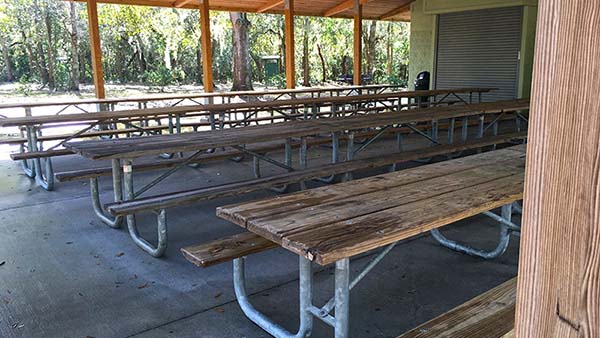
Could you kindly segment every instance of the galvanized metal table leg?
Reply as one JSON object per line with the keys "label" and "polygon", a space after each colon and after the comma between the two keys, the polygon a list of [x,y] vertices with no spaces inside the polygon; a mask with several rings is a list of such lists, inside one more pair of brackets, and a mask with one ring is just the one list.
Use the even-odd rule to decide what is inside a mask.
{"label": "galvanized metal table leg", "polygon": [[[97,216],[104,223],[113,228],[120,228],[122,224],[123,218],[122,216],[113,217],[104,209],[100,200],[98,182],[98,177],[94,177],[90,179],[90,185],[93,208]],[[122,181],[122,173],[119,159],[112,159],[112,177],[114,201],[119,202],[123,200]]]}
{"label": "galvanized metal table leg", "polygon": [[[42,158],[36,158],[33,160],[34,164],[35,174],[35,179],[38,185],[39,185],[44,189],[51,192],[54,188],[54,176],[52,162],[50,157],[43,159],[44,164],[42,165]],[[31,140],[31,144],[32,148],[30,149],[33,153],[41,150],[38,148],[38,144],[37,133],[34,127],[28,126],[28,136]]]}
{"label": "galvanized metal table leg", "polygon": [[[289,137],[288,139],[286,139],[284,147],[285,147],[284,154],[284,164],[290,167],[292,167],[293,163],[292,162],[292,141]],[[274,187],[270,189],[278,193],[283,193],[288,190],[289,185],[287,184],[283,184],[282,186]]]}
{"label": "galvanized metal table leg", "polygon": [[512,216],[512,203],[502,207],[502,217],[490,212],[483,213],[483,214],[492,218],[497,221],[498,221],[500,229],[499,241],[495,249],[488,251],[474,248],[446,238],[437,228],[430,231],[434,239],[444,246],[452,250],[469,255],[486,259],[493,259],[502,255],[508,247],[510,239],[511,232],[520,232],[520,227],[511,222]]}
{"label": "galvanized metal table leg", "polygon": [[[129,233],[135,244],[152,256],[157,258],[162,256],[166,250],[167,246],[167,233],[166,214],[164,208],[156,212],[157,216],[157,245],[154,246],[140,236],[137,226],[135,216],[135,214],[127,215],[126,218]],[[133,182],[132,161],[128,159],[124,161],[123,169],[125,196],[125,201],[133,200],[135,197]]]}
{"label": "galvanized metal table leg", "polygon": [[246,289],[245,266],[245,257],[234,259],[233,263],[234,289],[238,303],[245,315],[257,325],[276,338],[306,338],[311,335],[313,324],[313,319],[310,310],[312,303],[312,299],[313,275],[311,262],[303,257],[299,257],[299,296],[300,309],[299,313],[300,321],[299,329],[295,334],[288,331],[257,310],[250,302]]}
{"label": "galvanized metal table leg", "polygon": [[462,142],[466,142],[468,139],[468,117],[463,117],[462,119],[461,140]]}
{"label": "galvanized metal table leg", "polygon": [[[480,139],[483,138],[485,129],[485,117],[484,115],[480,115],[479,118],[478,128],[477,137],[478,138]],[[482,148],[478,148],[477,151],[477,153],[481,153],[482,152]]]}
{"label": "galvanized metal table leg", "polygon": [[[355,151],[354,150],[354,139],[355,135],[354,132],[350,132],[347,137],[347,148],[346,161],[350,161],[353,160]],[[353,179],[353,176],[351,172],[347,172],[345,175],[344,181],[349,181]]]}
{"label": "galvanized metal table leg", "polygon": [[[32,160],[22,160],[21,165],[22,169],[27,177],[31,178],[35,178],[36,173],[35,172],[35,162]],[[32,143],[32,139],[30,135],[31,131],[28,127],[25,134],[21,128],[20,132],[22,137],[26,137],[27,143],[27,147],[23,144],[20,145],[20,153],[25,153],[27,149],[27,151],[32,151],[33,147]]]}
{"label": "galvanized metal table leg", "polygon": [[[337,132],[333,132],[331,137],[332,139],[332,152],[331,163],[335,164],[339,162],[339,135]],[[337,175],[333,174],[328,177],[320,178],[319,180],[325,183],[329,183],[333,182],[336,176]]]}
{"label": "galvanized metal table leg", "polygon": [[[396,134],[396,146],[398,151],[400,152],[404,151],[403,144],[403,139],[402,134],[399,130]],[[390,170],[392,172],[396,171],[398,169],[398,165],[399,164],[395,163],[391,165]]]}
{"label": "galvanized metal table leg", "polygon": [[349,331],[349,317],[350,315],[349,310],[350,290],[349,286],[350,282],[350,266],[349,257],[336,262],[335,273],[335,338],[347,338]]}
{"label": "galvanized metal table leg", "polygon": [[260,160],[258,157],[254,156],[253,157],[253,170],[254,176],[255,178],[259,178],[261,177],[260,164]]}
{"label": "galvanized metal table leg", "polygon": [[[301,137],[301,142],[299,158],[300,166],[301,169],[306,169],[308,165],[307,151],[308,149],[307,141],[306,137]],[[301,190],[305,190],[307,189],[305,181],[301,181],[300,184]]]}

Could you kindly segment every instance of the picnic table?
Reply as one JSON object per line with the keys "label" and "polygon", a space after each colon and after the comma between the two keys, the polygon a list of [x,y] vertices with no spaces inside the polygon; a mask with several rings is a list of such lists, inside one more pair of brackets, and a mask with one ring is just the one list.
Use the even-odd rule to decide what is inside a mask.
{"label": "picnic table", "polygon": [[[134,109],[88,113],[85,109],[76,114],[63,114],[36,116],[31,116],[30,106],[26,106],[26,117],[0,118],[0,127],[18,127],[21,134],[21,138],[0,140],[0,143],[13,144],[20,146],[20,152],[10,156],[15,160],[20,160],[24,171],[28,177],[36,179],[37,183],[45,189],[52,190],[54,184],[51,158],[71,154],[68,150],[61,148],[65,142],[76,139],[96,137],[124,137],[161,134],[165,131],[169,133],[180,133],[186,128],[196,131],[200,128],[221,129],[228,127],[246,126],[253,123],[260,124],[307,118],[354,115],[367,112],[376,112],[398,110],[420,106],[419,100],[423,96],[439,98],[431,101],[430,106],[455,102],[468,103],[474,102],[473,94],[478,94],[478,102],[481,102],[483,93],[493,90],[493,88],[460,88],[444,90],[389,92],[384,91],[389,88],[388,86],[351,88],[346,95],[340,95],[340,91],[331,90],[331,97],[321,97],[321,89],[294,91],[291,99],[279,99],[287,91],[271,93],[276,95],[274,100],[220,104],[196,104],[184,106],[171,106],[160,108]],[[81,126],[81,129],[71,133],[49,134],[41,131],[47,129],[75,128]],[[300,93],[310,93],[312,97],[298,98],[294,97]],[[44,142],[55,142],[49,149],[44,147]],[[208,118],[208,121],[198,121],[194,118]],[[189,123],[182,123],[182,119],[191,119]],[[402,103],[402,99],[407,99],[409,103]],[[364,95],[364,91],[374,94]],[[355,92],[359,95],[349,95]]]}
{"label": "picnic table", "polygon": [[[245,259],[240,257],[234,260],[234,283],[237,299],[246,316],[274,337],[303,337],[311,330],[313,318],[317,318],[335,328],[335,338],[347,338],[349,330],[349,292],[398,242],[463,219],[483,213],[499,223],[502,237],[510,236],[511,232],[521,229],[511,221],[511,205],[523,197],[525,157],[525,145],[513,147],[335,185],[303,191],[279,197],[221,207],[217,208],[217,215],[292,252],[299,256],[300,327],[297,334],[290,333],[253,307],[246,292]],[[313,285],[311,267],[313,263],[324,265],[335,263],[335,294],[323,307],[313,305],[312,292]],[[350,279],[350,258],[380,248],[384,249],[373,258],[354,279]],[[501,239],[497,251],[504,252],[509,241]],[[490,211],[502,207],[501,216]],[[335,316],[330,314],[335,308]]]}
{"label": "picnic table", "polygon": [[[460,117],[467,119],[472,116],[477,116],[482,123],[481,116],[492,114],[500,116],[505,113],[529,109],[529,100],[516,100],[468,105],[415,109],[406,111],[340,118],[304,120],[221,130],[167,135],[161,135],[138,138],[76,142],[67,142],[64,147],[91,160],[111,160],[115,202],[135,200],[181,168],[193,162],[195,158],[202,156],[208,150],[229,147],[288,171],[295,171],[292,167],[291,146],[292,138],[299,138],[301,143],[299,161],[302,169],[307,168],[307,138],[318,135],[327,135],[331,137],[332,147],[332,162],[337,161],[337,156],[340,133],[348,133],[347,137],[346,160],[352,160],[357,153],[365,148],[392,126],[406,127],[439,144],[435,138],[420,131],[413,124],[421,122],[429,122]],[[134,189],[133,176],[133,161],[137,158],[168,153],[182,153],[192,152],[187,158],[139,189]],[[157,222],[158,244],[154,247],[139,235],[134,215],[125,216],[131,237],[138,246],[155,257],[161,256],[166,249],[167,235],[166,217],[163,210],[157,214]],[[284,162],[251,150],[250,145],[274,140],[285,140],[285,149]],[[365,128],[380,128],[378,132],[369,139],[359,149],[354,149],[353,134],[357,131]],[[101,219],[113,227],[119,227],[122,217],[114,217],[99,208],[94,209]],[[99,201],[97,185],[91,184],[93,201]],[[484,127],[481,123],[478,136],[483,136]]]}

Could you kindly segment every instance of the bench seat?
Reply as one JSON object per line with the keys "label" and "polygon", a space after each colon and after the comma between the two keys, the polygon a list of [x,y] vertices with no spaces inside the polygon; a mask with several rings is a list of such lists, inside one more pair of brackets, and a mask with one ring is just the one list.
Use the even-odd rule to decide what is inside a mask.
{"label": "bench seat", "polygon": [[502,284],[431,320],[403,334],[396,338],[498,338],[505,337],[514,327],[517,277]]}
{"label": "bench seat", "polygon": [[230,261],[234,259],[268,250],[277,246],[276,244],[257,235],[250,232],[245,232],[234,235],[206,243],[186,247],[181,249],[183,256],[190,262],[199,267],[206,267]]}

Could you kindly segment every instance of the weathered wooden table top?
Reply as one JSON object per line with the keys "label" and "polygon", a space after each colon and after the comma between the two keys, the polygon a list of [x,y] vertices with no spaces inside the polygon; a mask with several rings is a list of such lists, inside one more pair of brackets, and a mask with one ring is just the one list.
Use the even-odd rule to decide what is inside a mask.
{"label": "weathered wooden table top", "polygon": [[272,241],[297,254],[324,265],[402,240],[430,230],[522,199],[524,182],[525,146],[521,145],[504,149],[339,184],[304,191],[280,197],[221,207],[217,208],[217,215]]}
{"label": "weathered wooden table top", "polygon": [[490,114],[528,109],[530,100],[526,99],[444,107],[439,107],[415,109],[398,112],[382,113],[339,118],[317,119],[284,122],[272,124],[189,133],[162,135],[133,138],[76,142],[65,143],[65,147],[80,155],[92,159],[121,159],[155,155],[163,153],[169,153],[204,150],[222,147],[263,142],[294,137],[299,137],[366,128],[450,118],[483,114]]}

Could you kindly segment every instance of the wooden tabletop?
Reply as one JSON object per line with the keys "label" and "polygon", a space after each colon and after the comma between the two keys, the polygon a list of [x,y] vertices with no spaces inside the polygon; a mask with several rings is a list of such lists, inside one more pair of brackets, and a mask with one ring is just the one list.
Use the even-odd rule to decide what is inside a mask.
{"label": "wooden tabletop", "polygon": [[285,122],[220,130],[201,131],[191,133],[173,134],[110,140],[103,140],[76,142],[69,142],[65,144],[66,148],[89,159],[122,159],[156,155],[164,152],[168,153],[204,150],[235,145],[250,144],[274,140],[307,136],[358,129],[416,122],[420,122],[466,116],[514,111],[528,109],[530,100],[517,100],[456,106],[415,109],[398,112],[373,114],[339,118],[327,118]]}
{"label": "wooden tabletop", "polygon": [[[75,100],[17,103],[0,104],[0,109],[17,108],[29,108],[53,106],[79,105],[82,104],[103,104],[133,102],[144,102],[170,100],[197,99],[206,98],[244,96],[262,96],[292,94],[309,94],[321,92],[337,92],[357,90],[375,90],[396,88],[401,89],[401,86],[385,84],[385,85],[344,86],[332,87],[313,87],[290,89],[276,89],[260,91],[235,91],[189,94],[176,94],[158,95],[154,94],[135,97],[123,97],[99,99],[95,98],[81,99]],[[487,92],[493,90],[492,88],[475,88],[474,92]]]}
{"label": "wooden tabletop", "polygon": [[253,109],[283,109],[291,107],[299,107],[303,105],[325,105],[334,103],[341,104],[348,104],[381,100],[426,96],[445,95],[450,93],[463,94],[473,92],[488,92],[494,88],[458,88],[460,89],[417,91],[385,92],[380,94],[332,96],[309,98],[231,103],[187,105],[183,106],[112,111],[73,114],[29,116],[6,118],[0,119],[0,127],[52,124],[59,123],[105,121],[115,119],[177,115],[183,115],[196,112],[223,112]]}
{"label": "wooden tabletop", "polygon": [[399,241],[447,224],[505,205],[522,198],[524,181],[525,145],[500,150],[353,181],[300,192],[279,197],[221,207],[216,210],[218,216],[272,241],[293,252],[319,264],[324,265]]}

